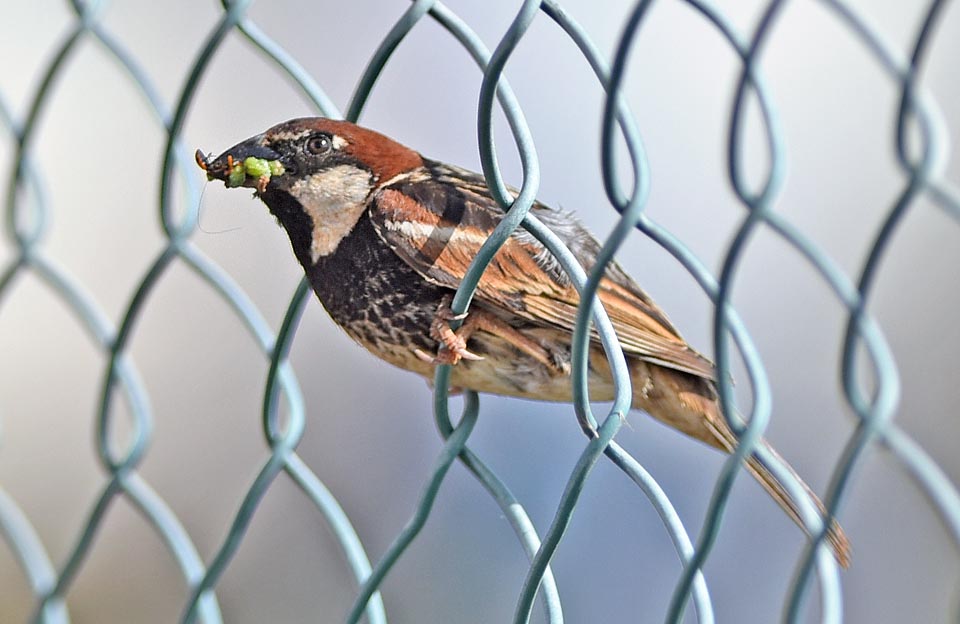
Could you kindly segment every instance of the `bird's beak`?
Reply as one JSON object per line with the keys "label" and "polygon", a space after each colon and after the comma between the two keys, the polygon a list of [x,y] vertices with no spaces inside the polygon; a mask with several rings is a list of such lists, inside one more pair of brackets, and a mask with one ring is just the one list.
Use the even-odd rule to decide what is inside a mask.
{"label": "bird's beak", "polygon": [[245,186],[258,188],[262,193],[271,176],[282,175],[283,168],[279,161],[281,155],[264,144],[264,135],[257,135],[230,148],[218,156],[206,155],[198,149],[195,155],[198,165],[206,172],[208,180],[221,180],[229,187]]}

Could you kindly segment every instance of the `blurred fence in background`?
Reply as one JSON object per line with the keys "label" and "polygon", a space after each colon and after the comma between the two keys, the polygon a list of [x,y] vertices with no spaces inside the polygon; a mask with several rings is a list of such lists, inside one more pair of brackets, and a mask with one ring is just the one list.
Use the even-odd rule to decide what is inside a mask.
{"label": "blurred fence in background", "polygon": [[[820,2],[898,93],[899,108],[888,129],[904,181],[853,271],[848,271],[776,207],[785,182],[787,151],[776,102],[763,71],[763,52],[793,3],[763,3],[752,30],[739,30],[717,5],[692,0],[683,4],[712,28],[741,63],[729,90],[726,168],[743,213],[715,276],[677,236],[646,213],[651,175],[637,120],[620,94],[635,41],[643,32],[652,2],[638,2],[627,14],[610,60],[558,1],[517,2],[515,19],[491,51],[466,21],[441,2],[413,1],[374,52],[343,114],[277,34],[268,37],[247,14],[250,2],[227,2],[203,40],[177,40],[177,49],[197,50],[177,93],[156,84],[151,72],[106,23],[112,7],[96,2],[73,2],[65,33],[54,43],[25,106],[13,105],[0,75],[0,117],[11,156],[4,182],[6,261],[0,274],[0,322],[27,276],[41,284],[102,355],[94,435],[98,460],[106,476],[82,519],[62,518],[76,533],[64,557],[52,557],[30,515],[9,491],[0,490],[0,532],[34,600],[31,622],[72,622],[70,591],[83,576],[84,562],[112,536],[103,526],[119,499],[128,503],[168,549],[186,588],[180,609],[182,621],[221,622],[229,611],[218,599],[218,586],[238,552],[265,496],[284,474],[319,511],[345,554],[342,561],[355,579],[355,599],[349,613],[302,613],[297,621],[388,621],[381,585],[424,526],[451,467],[460,460],[500,507],[530,563],[526,578],[516,588],[515,622],[528,621],[538,599],[548,622],[562,622],[564,596],[579,593],[575,571],[559,584],[550,568],[597,462],[610,461],[635,483],[658,514],[680,560],[666,612],[637,614],[636,621],[715,620],[714,607],[703,572],[715,545],[740,461],[767,427],[774,412],[773,393],[749,329],[730,302],[749,240],[759,231],[772,232],[798,253],[846,312],[838,377],[854,424],[830,478],[824,501],[843,520],[843,502],[856,483],[853,473],[867,450],[879,444],[909,477],[948,530],[954,549],[960,542],[960,497],[949,475],[894,419],[902,391],[896,361],[869,304],[885,255],[906,216],[922,201],[948,216],[954,228],[960,218],[960,195],[947,179],[949,130],[937,102],[919,81],[947,3],[930,2],[905,52],[889,43],[845,2]],[[721,466],[703,524],[691,535],[662,487],[616,440],[630,402],[628,383],[607,413],[595,417],[586,398],[574,407],[586,436],[549,525],[538,528],[509,486],[466,444],[480,413],[478,396],[467,394],[459,420],[448,413],[446,370],[438,370],[433,410],[444,444],[408,523],[372,565],[342,507],[296,451],[307,428],[325,426],[313,418],[299,386],[311,383],[309,369],[296,371],[288,358],[310,293],[305,281],[296,288],[279,328],[274,328],[232,276],[195,245],[203,181],[183,132],[202,93],[201,85],[228,34],[236,33],[312,102],[316,114],[358,120],[380,78],[389,75],[391,55],[422,22],[435,22],[448,32],[480,68],[477,138],[484,174],[501,202],[511,208],[509,225],[547,234],[525,214],[541,182],[537,154],[520,105],[503,74],[533,20],[550,20],[591,67],[604,104],[600,135],[604,189],[620,220],[605,244],[607,262],[636,228],[669,252],[705,292],[714,306],[713,345],[726,411],[745,413],[740,449]],[[159,287],[175,265],[193,271],[242,323],[268,367],[262,395],[262,431],[270,452],[235,508],[217,548],[201,557],[191,531],[141,469],[153,440],[156,399],[131,347]],[[62,210],[83,208],[52,201],[64,165],[96,188],[132,171],[130,162],[141,162],[142,194],[127,198],[129,211],[154,211],[162,236],[160,246],[115,320],[68,266],[47,254],[46,239]],[[83,146],[53,167],[41,157],[43,117],[80,46],[92,41],[99,45],[117,73],[136,88],[165,140],[161,154],[142,154],[139,137],[127,136],[129,146],[112,161],[87,157]],[[821,541],[821,523],[809,504],[804,522],[816,537],[799,555],[783,608],[783,619],[799,621],[811,601],[823,622],[843,621],[842,574]],[[494,156],[494,110],[502,109],[519,154],[524,182],[516,202],[507,192]],[[543,238],[581,289],[592,290],[603,263],[587,276],[563,247]],[[357,25],[324,19],[328,6],[302,18],[317,25],[317,36],[342,37]],[[748,375],[738,377],[750,396],[739,405],[730,381],[737,358],[742,358]],[[746,155],[748,126],[761,135],[765,155]],[[607,580],[610,592],[628,592],[638,580],[623,576]],[[5,422],[29,415],[8,404],[0,416]],[[17,378],[17,364],[4,355],[3,376]],[[463,286],[455,305],[465,303],[476,278]],[[601,312],[594,318],[603,335],[613,333]],[[493,248],[474,263],[478,272],[492,255]],[[396,7],[376,2],[376,11]],[[585,329],[590,310],[580,315]],[[19,452],[5,444],[2,454]]]}

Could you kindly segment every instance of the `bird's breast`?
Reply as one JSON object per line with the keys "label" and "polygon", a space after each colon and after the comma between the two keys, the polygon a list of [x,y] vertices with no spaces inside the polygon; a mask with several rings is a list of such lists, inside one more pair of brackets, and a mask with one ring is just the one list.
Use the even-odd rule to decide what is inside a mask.
{"label": "bird's breast", "polygon": [[306,273],[317,296],[334,321],[353,338],[382,358],[390,361],[397,358],[395,354],[404,351],[412,354],[413,349],[432,350],[437,346],[427,333],[445,290],[430,284],[399,258],[378,236],[365,214],[342,240],[333,253],[321,257],[313,264],[303,263]]}

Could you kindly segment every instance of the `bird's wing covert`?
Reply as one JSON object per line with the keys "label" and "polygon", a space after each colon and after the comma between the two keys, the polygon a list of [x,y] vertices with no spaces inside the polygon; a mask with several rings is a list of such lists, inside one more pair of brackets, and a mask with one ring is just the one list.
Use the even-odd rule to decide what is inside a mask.
{"label": "bird's wing covert", "polygon": [[[480,176],[457,168],[431,163],[432,169],[417,172],[378,191],[371,200],[370,217],[379,235],[398,255],[428,281],[456,290],[473,258],[505,213],[492,198]],[[479,301],[532,322],[572,332],[580,296],[556,260],[543,245],[521,227],[505,242],[482,275],[475,295]],[[714,378],[714,365],[686,344],[656,305],[617,265],[610,266],[600,284],[598,297],[607,312],[626,353],[663,366],[709,379]],[[588,271],[593,264],[600,246],[581,224],[570,215],[536,203],[531,210],[570,248]]]}

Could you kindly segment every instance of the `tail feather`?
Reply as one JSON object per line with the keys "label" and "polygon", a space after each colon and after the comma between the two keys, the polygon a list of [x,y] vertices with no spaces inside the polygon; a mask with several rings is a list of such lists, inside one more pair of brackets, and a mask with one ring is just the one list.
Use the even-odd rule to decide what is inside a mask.
{"label": "tail feather", "polygon": [[[746,466],[748,470],[768,493],[780,506],[799,526],[804,527],[797,503],[773,473],[754,455],[747,460]],[[851,545],[844,531],[835,519],[831,519],[825,537],[831,548],[838,563],[844,568],[848,568],[851,560]],[[814,504],[822,518],[826,518],[826,510],[820,499],[787,462],[765,440],[761,442],[769,452],[776,457],[799,482],[810,499]]]}
{"label": "tail feather", "polygon": [[[712,381],[636,360],[632,362],[632,380],[634,388],[634,405],[669,425],[720,450],[732,452],[738,442],[722,415]],[[746,468],[795,523],[805,530],[797,503],[776,476],[754,455],[747,459]],[[838,563],[845,568],[849,567],[851,547],[848,538],[837,522],[831,519],[826,536]],[[818,497],[796,472],[764,439],[761,443],[797,479],[822,516],[826,518],[826,510]]]}
{"label": "tail feather", "polygon": [[[797,503],[783,484],[767,466],[763,464],[757,455],[753,454],[746,461],[746,468],[759,483],[797,525],[806,531]],[[851,546],[846,534],[835,519],[831,519],[826,538],[838,563],[844,568],[848,568],[851,560]],[[789,472],[797,480],[820,514],[822,518],[826,518],[826,510],[821,500],[793,468],[767,441],[762,439],[760,442]],[[726,451],[731,453],[738,442],[720,415],[719,406],[714,403],[716,417],[709,421],[711,426]],[[719,423],[715,418],[720,418]]]}

